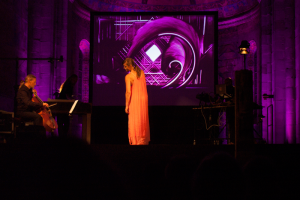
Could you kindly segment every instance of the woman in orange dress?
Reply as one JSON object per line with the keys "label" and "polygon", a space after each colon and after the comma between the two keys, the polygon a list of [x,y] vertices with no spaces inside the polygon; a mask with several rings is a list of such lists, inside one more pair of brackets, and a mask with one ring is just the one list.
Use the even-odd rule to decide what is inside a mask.
{"label": "woman in orange dress", "polygon": [[128,115],[128,136],[130,145],[148,145],[150,140],[150,133],[148,111],[148,97],[145,76],[144,72],[137,66],[132,58],[126,58],[123,63],[124,69],[129,72],[125,77],[126,91],[125,97],[126,99],[126,106],[125,111]]}

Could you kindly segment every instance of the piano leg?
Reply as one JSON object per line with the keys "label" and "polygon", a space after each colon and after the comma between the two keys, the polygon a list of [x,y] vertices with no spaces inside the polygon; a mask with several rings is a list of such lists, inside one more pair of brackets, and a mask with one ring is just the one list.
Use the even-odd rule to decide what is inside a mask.
{"label": "piano leg", "polygon": [[83,115],[82,118],[82,139],[86,141],[89,145],[91,142],[91,114],[89,113],[90,114]]}

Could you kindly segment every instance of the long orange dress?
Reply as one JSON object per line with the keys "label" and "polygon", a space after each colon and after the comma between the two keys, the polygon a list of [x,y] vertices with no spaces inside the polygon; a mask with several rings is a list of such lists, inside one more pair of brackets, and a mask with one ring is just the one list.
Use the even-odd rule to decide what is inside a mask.
{"label": "long orange dress", "polygon": [[144,73],[142,71],[140,78],[137,78],[136,74],[132,73],[131,76],[133,80],[133,82],[131,86],[131,96],[129,104],[128,125],[128,132],[129,144],[132,145],[148,145],[150,140],[149,115],[148,117],[148,97],[146,84],[145,77]]}

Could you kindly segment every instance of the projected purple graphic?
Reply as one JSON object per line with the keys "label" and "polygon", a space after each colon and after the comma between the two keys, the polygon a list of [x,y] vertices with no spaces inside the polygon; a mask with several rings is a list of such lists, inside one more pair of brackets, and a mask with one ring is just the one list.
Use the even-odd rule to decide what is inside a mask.
{"label": "projected purple graphic", "polygon": [[124,95],[124,78],[125,74],[122,63],[126,57],[132,57],[144,72],[146,80],[149,97],[149,105],[197,105],[198,101],[195,97],[197,93],[206,92],[212,93],[214,90],[214,43],[215,45],[214,15],[184,15],[168,16],[160,14],[134,15],[126,16],[118,14],[114,16],[110,15],[102,15],[94,16],[94,51],[93,58],[94,62],[93,69],[93,105],[123,105],[125,100]]}

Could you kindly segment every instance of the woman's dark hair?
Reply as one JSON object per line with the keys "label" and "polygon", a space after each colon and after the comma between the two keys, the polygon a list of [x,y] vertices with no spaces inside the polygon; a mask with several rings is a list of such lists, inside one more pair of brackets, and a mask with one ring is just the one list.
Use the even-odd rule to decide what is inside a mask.
{"label": "woman's dark hair", "polygon": [[134,71],[138,72],[137,73],[137,78],[140,78],[141,74],[141,70],[142,71],[136,64],[134,60],[135,59],[130,58],[126,58],[123,62],[123,66],[125,63],[129,66],[132,65],[134,67]]}
{"label": "woman's dark hair", "polygon": [[74,86],[73,84],[75,83],[72,83],[72,81],[74,78],[78,79],[78,76],[75,74],[73,74],[69,77],[68,77],[64,84],[69,83],[67,84],[72,84]]}

